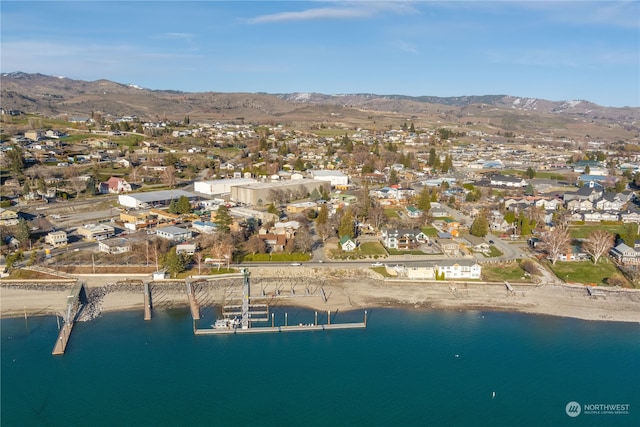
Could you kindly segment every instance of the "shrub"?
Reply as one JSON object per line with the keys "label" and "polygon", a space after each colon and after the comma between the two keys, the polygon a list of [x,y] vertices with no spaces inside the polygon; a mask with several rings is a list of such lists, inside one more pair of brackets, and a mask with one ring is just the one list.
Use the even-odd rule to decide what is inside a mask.
{"label": "shrub", "polygon": [[523,260],[520,264],[521,268],[526,272],[532,275],[536,275],[540,273],[537,266],[533,261],[529,260]]}

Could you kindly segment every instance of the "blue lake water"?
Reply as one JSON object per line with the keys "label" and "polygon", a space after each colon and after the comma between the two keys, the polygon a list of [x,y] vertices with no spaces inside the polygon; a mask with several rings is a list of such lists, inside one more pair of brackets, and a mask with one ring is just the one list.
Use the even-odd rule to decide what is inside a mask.
{"label": "blue lake water", "polygon": [[[1,319],[1,426],[112,426],[116,425],[155,426],[341,426],[482,425],[493,426],[556,425],[640,426],[640,324],[596,322],[508,313],[377,309],[371,310],[367,329],[221,336],[194,336],[187,308],[154,312],[153,320],[145,322],[140,311],[107,314],[90,322],[76,324],[65,356],[50,355],[58,332],[55,317]],[[582,413],[573,419],[564,410],[571,400],[584,404],[629,404],[627,414]],[[313,322],[313,311],[278,307],[276,319],[288,312],[289,324]],[[362,321],[362,311],[338,313],[331,322]]]}

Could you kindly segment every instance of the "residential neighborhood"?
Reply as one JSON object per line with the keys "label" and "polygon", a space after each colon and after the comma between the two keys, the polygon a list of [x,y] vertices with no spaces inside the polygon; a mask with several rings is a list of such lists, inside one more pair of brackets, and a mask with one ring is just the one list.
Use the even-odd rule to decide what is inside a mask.
{"label": "residential neighborhood", "polygon": [[[618,270],[614,283],[632,286],[638,281],[640,153],[603,150],[601,141],[563,139],[558,142],[538,134],[494,136],[464,126],[415,128],[405,122],[385,131],[362,128],[306,132],[280,125],[225,123],[150,122],[133,115],[95,123],[88,119],[79,130],[71,119],[67,126],[30,128],[3,135],[0,157],[5,168],[2,181],[2,251],[6,258],[17,251],[40,249],[36,256],[51,264],[65,264],[65,248],[79,241],[96,243],[82,248],[75,264],[83,264],[81,253],[90,253],[92,262],[104,255],[128,254],[131,264],[162,266],[171,248],[183,259],[178,270],[189,269],[204,258],[226,259],[235,264],[258,262],[351,262],[370,259],[382,261],[381,274],[412,279],[481,279],[486,262],[570,262],[592,262],[593,252],[585,251],[601,224],[609,231],[610,247],[598,249]],[[560,248],[551,249],[549,241],[560,230],[567,233]],[[104,213],[83,220],[82,210]],[[17,123],[21,116],[4,116],[5,123]],[[543,245],[526,244],[534,238]],[[187,251],[177,245],[191,245]]]}

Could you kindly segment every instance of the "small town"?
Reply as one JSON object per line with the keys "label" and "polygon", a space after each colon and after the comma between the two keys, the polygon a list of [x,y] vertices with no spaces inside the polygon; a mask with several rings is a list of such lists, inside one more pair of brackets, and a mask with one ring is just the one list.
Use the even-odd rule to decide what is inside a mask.
{"label": "small town", "polygon": [[272,1],[25,1],[2,1],[0,37],[0,426],[404,426],[640,426],[640,1]]}
{"label": "small town", "polygon": [[229,272],[243,265],[272,265],[370,268],[382,276],[418,280],[553,281],[586,285],[631,288],[639,286],[640,154],[628,148],[638,141],[608,143],[602,140],[555,138],[542,134],[487,133],[476,126],[418,126],[408,119],[383,131],[324,124],[303,130],[293,126],[230,122],[152,121],[132,115],[108,118],[96,113],[80,117],[50,118],[2,109],[2,207],[0,211],[4,276],[15,277],[36,266],[71,273],[145,272],[166,278]]}

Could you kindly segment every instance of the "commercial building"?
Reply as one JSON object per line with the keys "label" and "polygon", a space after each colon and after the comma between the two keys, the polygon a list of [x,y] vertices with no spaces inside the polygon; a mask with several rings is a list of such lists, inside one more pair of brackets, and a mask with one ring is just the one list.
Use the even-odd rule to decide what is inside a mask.
{"label": "commercial building", "polygon": [[230,196],[231,200],[240,203],[255,205],[266,205],[273,202],[278,203],[285,200],[288,201],[307,197],[314,189],[321,193],[323,188],[328,191],[329,183],[322,181],[306,179],[283,181],[263,183],[255,183],[233,186],[231,188]]}
{"label": "commercial building", "polygon": [[118,202],[121,206],[132,209],[146,209],[153,207],[168,206],[172,200],[178,200],[181,196],[185,196],[192,202],[199,200],[199,196],[195,194],[182,190],[176,189],[171,190],[165,190],[150,192],[130,194],[122,194],[118,196]]}
{"label": "commercial building", "polygon": [[309,172],[312,178],[312,179],[322,181],[329,182],[332,187],[344,186],[348,186],[349,179],[347,175],[340,171],[334,170],[313,170]]}
{"label": "commercial building", "polygon": [[194,191],[200,193],[208,195],[221,195],[230,193],[232,186],[249,184],[258,182],[257,180],[250,178],[234,178],[232,179],[226,179],[202,181],[196,181],[194,184]]}
{"label": "commercial building", "polygon": [[53,231],[45,236],[45,243],[49,244],[54,247],[58,247],[65,246],[68,242],[67,233],[61,229],[57,231]]}

